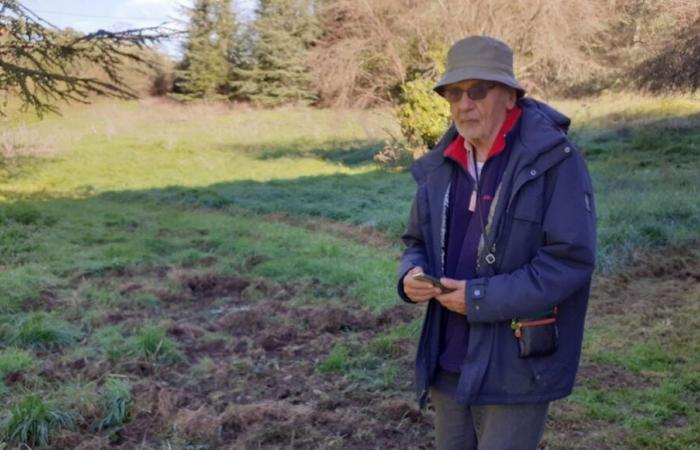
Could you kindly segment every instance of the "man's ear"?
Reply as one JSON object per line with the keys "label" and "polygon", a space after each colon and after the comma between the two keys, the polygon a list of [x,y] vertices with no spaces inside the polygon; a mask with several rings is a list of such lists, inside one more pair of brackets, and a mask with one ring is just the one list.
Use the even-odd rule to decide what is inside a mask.
{"label": "man's ear", "polygon": [[511,88],[507,88],[508,96],[506,100],[506,107],[508,111],[512,110],[515,106],[517,101],[517,91]]}

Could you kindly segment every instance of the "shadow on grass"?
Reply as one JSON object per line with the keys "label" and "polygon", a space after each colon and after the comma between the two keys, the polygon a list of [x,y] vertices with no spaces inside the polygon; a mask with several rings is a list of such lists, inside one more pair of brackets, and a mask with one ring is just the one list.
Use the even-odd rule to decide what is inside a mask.
{"label": "shadow on grass", "polygon": [[[697,235],[700,218],[700,209],[691,195],[700,181],[696,168],[700,157],[700,128],[670,127],[666,118],[640,128],[610,130],[606,138],[601,132],[595,140],[589,134],[582,144],[594,181],[597,195],[599,219],[599,259],[604,267],[611,268],[635,247],[650,245],[664,245]],[[399,236],[403,231],[415,187],[409,173],[376,170],[355,174],[336,174],[259,182],[247,180],[217,183],[201,187],[174,186],[136,191],[109,192],[97,195],[96,199],[139,205],[146,209],[156,208],[160,205],[182,208],[205,208],[231,211],[235,213],[280,214],[306,219],[320,218],[373,228],[392,236]],[[371,160],[374,142],[347,142],[340,146],[301,145],[292,149],[258,146],[247,151],[262,159],[282,158],[303,155],[320,157],[346,164],[363,164]],[[51,199],[45,194],[38,194],[29,200],[39,202]],[[7,198],[18,198],[14,192],[2,192]],[[691,120],[700,120],[698,115]]]}
{"label": "shadow on grass", "polygon": [[287,158],[311,158],[343,165],[347,167],[355,167],[373,163],[373,156],[383,148],[384,143],[380,140],[368,140],[330,141],[321,143],[314,141],[299,140],[291,143],[248,146],[242,147],[236,144],[221,145],[219,149],[225,152],[237,152],[244,151],[255,156],[259,160],[271,160]]}
{"label": "shadow on grass", "polygon": [[177,186],[141,191],[104,193],[98,197],[119,202],[154,202],[160,204],[221,209],[228,208],[241,209],[263,214],[282,213],[290,216],[315,217],[347,222],[356,225],[369,226],[393,235],[399,235],[403,230],[415,187],[413,180],[407,172],[390,172],[377,170],[365,173],[352,175],[341,174],[325,176],[305,177],[287,180],[274,180],[266,182],[244,181],[214,184],[200,189]]}

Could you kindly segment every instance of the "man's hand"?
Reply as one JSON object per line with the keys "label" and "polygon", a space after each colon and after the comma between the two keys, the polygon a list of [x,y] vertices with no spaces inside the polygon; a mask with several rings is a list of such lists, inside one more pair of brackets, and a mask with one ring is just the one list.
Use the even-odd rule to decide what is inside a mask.
{"label": "man's hand", "polygon": [[454,291],[436,296],[436,299],[446,308],[454,312],[464,315],[466,315],[466,299],[465,295],[466,285],[466,280],[456,280],[444,277],[439,280],[446,287],[454,290]]}
{"label": "man's hand", "polygon": [[441,290],[428,282],[416,280],[412,276],[417,273],[423,273],[423,269],[420,267],[414,267],[403,277],[403,284],[404,292],[413,302],[418,303],[426,302],[440,294]]}

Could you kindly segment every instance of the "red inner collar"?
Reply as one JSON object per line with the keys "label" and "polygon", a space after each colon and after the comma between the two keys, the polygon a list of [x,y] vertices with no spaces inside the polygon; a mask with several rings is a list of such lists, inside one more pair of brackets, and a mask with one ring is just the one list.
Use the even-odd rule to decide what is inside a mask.
{"label": "red inner collar", "polygon": [[[503,124],[497,135],[495,140],[488,153],[487,160],[500,153],[505,149],[505,136],[516,124],[523,110],[517,105],[508,112]],[[460,134],[445,150],[442,155],[455,161],[461,165],[465,171],[468,171],[468,164],[467,152],[464,146],[464,138]]]}

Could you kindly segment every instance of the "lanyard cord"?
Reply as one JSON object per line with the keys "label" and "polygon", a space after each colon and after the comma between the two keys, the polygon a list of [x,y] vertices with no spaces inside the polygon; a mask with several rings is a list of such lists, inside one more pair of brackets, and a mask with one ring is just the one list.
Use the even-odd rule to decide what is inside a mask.
{"label": "lanyard cord", "polygon": [[[475,213],[477,213],[479,218],[480,228],[480,238],[483,240],[485,248],[488,250],[486,239],[485,226],[483,217],[482,213],[481,200],[481,189],[480,182],[479,169],[477,164],[476,153],[476,149],[473,149],[472,155],[473,159],[476,184],[476,204]],[[483,166],[484,168],[486,163],[485,161]]]}

